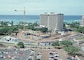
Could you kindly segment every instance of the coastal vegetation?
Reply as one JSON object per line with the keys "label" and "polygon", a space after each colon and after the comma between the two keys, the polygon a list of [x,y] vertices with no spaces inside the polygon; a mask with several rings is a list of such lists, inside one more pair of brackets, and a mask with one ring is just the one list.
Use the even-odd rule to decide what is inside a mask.
{"label": "coastal vegetation", "polygon": [[[24,24],[23,22],[19,22],[19,24],[15,25],[14,25],[13,21],[9,22],[5,22],[1,21],[0,24],[0,35],[8,35],[14,32],[18,32],[19,29],[23,29],[24,28],[23,24]],[[80,26],[80,23],[76,22],[71,22],[73,23],[64,23],[63,27],[64,25],[64,31],[70,30],[82,33],[84,33],[84,27]],[[38,26],[39,27],[39,25],[36,21],[35,23],[26,23],[26,25],[25,23],[26,27],[25,25],[26,29],[30,29],[36,31],[40,31],[44,33],[48,32],[48,29],[46,27],[35,28]],[[67,28],[66,25],[70,26]],[[68,30],[68,28],[69,28],[69,29]]]}
{"label": "coastal vegetation", "polygon": [[0,27],[0,35],[8,35],[19,30],[18,29],[16,26],[10,26],[8,27]]}
{"label": "coastal vegetation", "polygon": [[8,22],[0,21],[0,26],[2,27],[11,25],[9,26],[13,26],[14,24],[14,22],[12,21],[10,22],[6,21]]}
{"label": "coastal vegetation", "polygon": [[78,22],[74,22],[70,23],[66,23],[64,24],[69,26],[64,28],[68,29],[66,28],[68,28],[72,30],[73,31],[80,32],[78,33],[83,33],[84,35],[84,27],[80,26],[80,23]]}
{"label": "coastal vegetation", "polygon": [[[45,27],[39,27],[39,25],[36,21],[35,23],[26,23],[26,29],[28,29],[36,31],[40,31],[44,33],[45,33],[49,30]],[[23,29],[24,27],[23,28],[23,23],[21,22],[17,25],[19,29]],[[37,27],[39,28],[36,28]]]}
{"label": "coastal vegetation", "polygon": [[[1,26],[0,24],[0,35],[8,35],[14,32],[18,32],[19,29],[23,29],[24,28],[23,23],[20,22],[18,25],[14,25],[12,20],[11,24],[10,22],[2,22],[4,21],[0,22]],[[36,22],[34,23],[25,23],[28,25],[24,26],[27,28],[25,29],[30,29],[36,31],[40,31],[44,33],[45,33],[49,30],[45,27],[39,28],[35,28],[35,26],[39,26],[40,25]],[[9,24],[11,25],[8,25]]]}
{"label": "coastal vegetation", "polygon": [[42,31],[40,32],[44,33],[48,32],[48,28],[44,27],[40,28],[35,28],[36,31]]}
{"label": "coastal vegetation", "polygon": [[84,34],[84,27],[79,26],[77,30],[75,31],[77,31]]}
{"label": "coastal vegetation", "polygon": [[[28,30],[29,29],[36,31],[40,31],[44,33],[48,32],[48,28],[44,27],[39,27],[39,25],[36,21],[35,23],[28,23],[28,26],[26,26]],[[35,28],[38,27],[40,28]]]}
{"label": "coastal vegetation", "polygon": [[79,22],[72,22],[71,24],[70,22],[70,27],[73,28],[77,28],[81,25],[80,24]]}

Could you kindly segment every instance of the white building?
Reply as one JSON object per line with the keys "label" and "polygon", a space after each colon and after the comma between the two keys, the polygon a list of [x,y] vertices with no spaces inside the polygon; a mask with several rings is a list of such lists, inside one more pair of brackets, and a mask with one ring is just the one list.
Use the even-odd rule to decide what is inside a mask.
{"label": "white building", "polygon": [[63,28],[63,22],[64,16],[63,18],[64,14],[55,14],[52,12],[49,14],[45,13],[47,14],[40,14],[40,25],[43,26],[44,26],[48,28],[48,30],[57,31],[55,30],[61,31]]}

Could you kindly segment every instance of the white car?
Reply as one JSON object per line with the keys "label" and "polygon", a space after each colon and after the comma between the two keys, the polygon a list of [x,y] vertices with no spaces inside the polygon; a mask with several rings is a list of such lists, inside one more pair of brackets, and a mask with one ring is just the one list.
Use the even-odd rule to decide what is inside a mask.
{"label": "white car", "polygon": [[54,54],[54,57],[59,57],[59,54]]}
{"label": "white car", "polygon": [[36,60],[41,60],[41,55],[37,55]]}
{"label": "white car", "polygon": [[49,60],[53,60],[53,58],[49,58]]}
{"label": "white car", "polygon": [[48,57],[53,58],[54,58],[54,55],[51,55]]}
{"label": "white car", "polygon": [[31,51],[30,55],[33,56],[35,52],[33,51]]}
{"label": "white car", "polygon": [[29,56],[28,59],[28,60],[32,60],[33,58],[33,56]]}

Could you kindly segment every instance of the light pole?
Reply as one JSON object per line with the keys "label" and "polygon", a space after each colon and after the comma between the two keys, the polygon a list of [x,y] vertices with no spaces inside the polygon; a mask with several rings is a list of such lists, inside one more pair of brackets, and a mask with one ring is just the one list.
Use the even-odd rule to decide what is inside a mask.
{"label": "light pole", "polygon": [[24,6],[24,10],[14,10],[15,12],[19,11],[23,11],[24,15],[23,24],[23,30],[25,31],[26,30],[25,25],[26,24],[25,21],[26,17],[25,16],[26,13],[25,8]]}

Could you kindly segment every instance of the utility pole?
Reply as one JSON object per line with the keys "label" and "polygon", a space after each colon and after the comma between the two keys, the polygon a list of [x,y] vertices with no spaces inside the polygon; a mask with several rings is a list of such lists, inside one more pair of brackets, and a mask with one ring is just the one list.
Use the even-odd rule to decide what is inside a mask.
{"label": "utility pole", "polygon": [[25,23],[26,25],[25,19],[26,21],[26,15],[25,17],[26,13],[25,8],[24,6],[24,10],[14,10],[15,12],[19,11],[23,11],[24,16],[23,23],[23,30],[25,31],[26,30]]}

